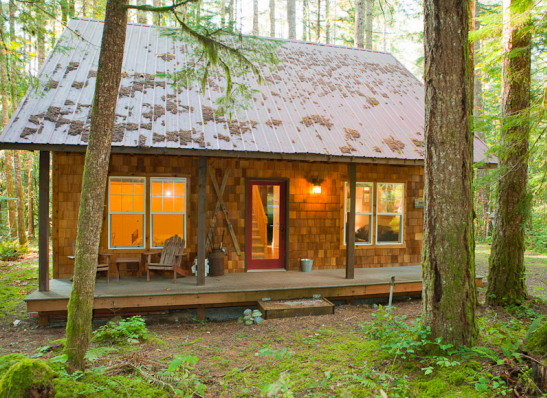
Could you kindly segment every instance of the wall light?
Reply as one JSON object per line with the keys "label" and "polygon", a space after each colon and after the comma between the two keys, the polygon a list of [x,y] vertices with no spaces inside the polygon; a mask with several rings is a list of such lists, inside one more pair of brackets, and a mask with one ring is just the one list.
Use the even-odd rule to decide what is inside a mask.
{"label": "wall light", "polygon": [[312,189],[312,193],[315,194],[320,194],[322,193],[322,189],[321,185],[313,185]]}
{"label": "wall light", "polygon": [[316,176],[314,176],[307,179],[312,185],[311,192],[313,194],[321,194],[322,192],[322,186],[321,186],[324,181],[325,180]]}

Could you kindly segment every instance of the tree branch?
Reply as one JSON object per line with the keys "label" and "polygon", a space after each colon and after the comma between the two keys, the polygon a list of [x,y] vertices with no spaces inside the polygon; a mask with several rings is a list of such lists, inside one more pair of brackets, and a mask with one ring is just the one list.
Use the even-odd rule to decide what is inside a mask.
{"label": "tree branch", "polygon": [[199,2],[201,0],[183,0],[173,4],[169,6],[163,6],[141,5],[136,5],[128,4],[125,6],[127,9],[131,9],[143,11],[158,12],[158,13],[174,11],[177,7],[182,6],[187,4]]}

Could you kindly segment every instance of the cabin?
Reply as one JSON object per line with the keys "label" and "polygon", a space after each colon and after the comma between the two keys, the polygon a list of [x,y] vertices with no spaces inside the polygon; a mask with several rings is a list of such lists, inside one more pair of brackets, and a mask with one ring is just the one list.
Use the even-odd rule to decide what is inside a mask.
{"label": "cabin", "polygon": [[[175,84],[168,76],[192,65],[191,43],[178,41],[162,33],[163,28],[129,23],[113,141],[100,251],[108,256],[109,281],[98,273],[95,306],[96,315],[197,307],[201,317],[207,307],[255,304],[261,300],[288,299],[318,296],[348,299],[387,295],[391,287],[398,294],[420,294],[424,207],[424,85],[391,54],[354,48],[297,41],[280,41],[277,50],[280,63],[262,68],[263,82],[248,74],[236,77],[255,90],[249,104],[230,115],[218,113],[218,100],[223,94],[223,77],[210,75],[204,92],[199,83]],[[39,228],[39,290],[26,299],[29,312],[38,312],[42,323],[65,312],[70,293],[81,184],[103,23],[97,20],[72,19],[39,75],[41,84],[29,93],[0,137],[0,149],[40,151]],[[181,275],[174,284],[169,272],[152,271],[149,282],[146,277],[146,253],[161,251],[167,238],[177,235],[183,239],[185,256],[176,273]],[[224,248],[224,275],[207,276],[207,258],[213,248]],[[475,161],[487,161],[485,143],[475,138]],[[301,259],[313,259],[313,272],[301,272]]]}

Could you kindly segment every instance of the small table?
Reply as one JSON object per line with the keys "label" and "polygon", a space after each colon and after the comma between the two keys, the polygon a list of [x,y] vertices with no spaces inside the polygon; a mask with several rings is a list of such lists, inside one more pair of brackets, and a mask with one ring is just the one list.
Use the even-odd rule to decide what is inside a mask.
{"label": "small table", "polygon": [[140,274],[141,257],[117,257],[115,261],[118,272],[118,277],[119,275],[119,264],[137,264],[137,270]]}

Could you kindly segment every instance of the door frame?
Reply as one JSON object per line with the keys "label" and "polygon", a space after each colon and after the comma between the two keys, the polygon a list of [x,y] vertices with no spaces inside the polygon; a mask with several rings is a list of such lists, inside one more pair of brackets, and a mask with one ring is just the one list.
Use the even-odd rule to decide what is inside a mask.
{"label": "door frame", "polygon": [[283,253],[283,268],[264,268],[264,270],[288,270],[289,258],[289,199],[290,193],[289,191],[290,183],[290,178],[261,178],[247,177],[245,180],[245,263],[245,271],[260,271],[260,268],[253,269],[248,267],[252,258],[252,191],[251,187],[253,182],[268,183],[281,183],[281,195],[284,196],[280,200],[283,204],[283,212],[280,213],[280,219],[283,223],[285,227],[281,232],[283,238],[283,248],[280,244],[280,253]]}

